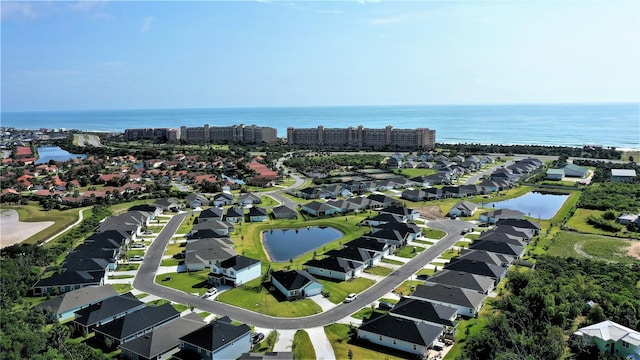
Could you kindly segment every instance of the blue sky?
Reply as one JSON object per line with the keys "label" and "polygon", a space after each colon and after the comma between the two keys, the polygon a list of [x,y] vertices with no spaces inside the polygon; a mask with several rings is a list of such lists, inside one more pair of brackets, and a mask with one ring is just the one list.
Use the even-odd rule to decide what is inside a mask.
{"label": "blue sky", "polygon": [[1,2],[1,101],[2,111],[283,106],[426,104],[486,104],[592,102],[640,102],[640,1],[526,1],[444,2],[422,1],[281,2],[277,1],[229,2]]}

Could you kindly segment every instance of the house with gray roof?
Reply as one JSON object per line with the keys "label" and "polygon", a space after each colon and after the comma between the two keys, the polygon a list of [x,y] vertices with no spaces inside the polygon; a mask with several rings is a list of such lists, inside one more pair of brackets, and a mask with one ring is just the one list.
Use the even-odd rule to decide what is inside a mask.
{"label": "house with gray roof", "polygon": [[346,259],[333,257],[325,257],[321,259],[312,259],[304,263],[305,269],[308,272],[312,275],[335,279],[343,281],[348,280],[354,277],[356,272],[359,273],[363,271],[364,267],[362,263],[350,261]]}
{"label": "house with gray roof", "polygon": [[241,357],[243,353],[249,352],[252,346],[251,341],[251,328],[245,324],[235,325],[229,317],[225,316],[214,321],[207,325],[179,338],[180,346],[180,351],[174,354],[173,357],[180,360],[185,360],[200,359],[204,360],[225,359],[237,359]]}
{"label": "house with gray roof", "polygon": [[456,309],[460,315],[468,317],[476,317],[487,295],[471,290],[438,284],[434,285],[418,285],[413,293],[408,297],[416,299],[423,299],[433,303],[452,307]]}
{"label": "house with gray roof", "polygon": [[507,242],[494,241],[490,240],[475,240],[469,247],[469,249],[479,250],[483,250],[496,253],[504,254],[518,258],[522,257],[526,251],[524,246],[515,245]]}
{"label": "house with gray roof", "polygon": [[426,357],[428,351],[438,340],[444,331],[444,326],[417,321],[394,316],[387,314],[385,315],[374,313],[374,315],[363,323],[357,330],[357,339],[367,341],[378,346],[382,346],[402,351],[422,357]]}
{"label": "house with gray roof", "polygon": [[340,209],[329,204],[324,202],[317,201],[313,201],[302,205],[302,211],[313,216],[321,216],[332,215],[340,212]]}
{"label": "house with gray roof", "polygon": [[444,326],[449,330],[454,331],[458,324],[456,320],[457,319],[458,311],[452,307],[434,303],[425,300],[409,298],[402,296],[399,301],[388,313],[394,316],[437,325]]}
{"label": "house with gray roof", "polygon": [[261,207],[254,206],[249,209],[248,216],[250,222],[262,222],[267,220],[268,218],[268,214],[266,209]]}
{"label": "house with gray roof", "polygon": [[292,270],[288,271],[284,270],[280,270],[271,273],[271,281],[274,287],[284,295],[287,300],[299,299],[321,294],[324,286],[316,280],[311,274],[304,270]]}
{"label": "house with gray roof", "polygon": [[160,359],[169,357],[174,353],[178,351],[180,343],[179,338],[188,334],[207,325],[197,313],[190,313],[172,321],[166,326],[161,326],[142,336],[121,344],[121,357],[125,359],[132,360]]}
{"label": "house with gray roof", "polygon": [[209,206],[211,203],[211,201],[203,195],[201,194],[196,193],[192,193],[185,198],[185,200],[188,206],[193,209],[205,206]]}
{"label": "house with gray roof", "polygon": [[406,189],[408,190],[404,190],[401,194],[401,198],[411,201],[418,202],[423,201],[427,199],[427,194],[424,190],[418,189]]}
{"label": "house with gray roof", "polygon": [[194,224],[191,230],[187,235],[187,237],[191,237],[205,230],[210,230],[218,236],[227,236],[234,231],[235,226],[232,222],[217,220],[206,220],[208,221],[201,222]]}
{"label": "house with gray roof", "polygon": [[123,316],[141,309],[146,306],[143,302],[139,300],[130,292],[121,295],[108,298],[104,300],[81,309],[75,312],[75,318],[72,323],[75,330],[78,334],[87,334],[92,332],[95,327],[100,326]]}
{"label": "house with gray roof", "polygon": [[524,218],[525,214],[521,212],[516,210],[506,209],[500,209],[492,211],[480,214],[479,219],[482,222],[486,222],[494,224],[501,220],[506,219],[520,219]]}
{"label": "house with gray roof", "polygon": [[489,277],[493,279],[497,285],[506,275],[507,269],[504,267],[499,266],[477,261],[465,259],[453,261],[444,266],[444,269],[454,271],[461,272],[465,272],[478,275]]}
{"label": "house with gray roof", "polygon": [[461,201],[456,204],[449,210],[448,215],[452,217],[469,217],[474,215],[478,207],[479,206],[475,203],[467,201]]}
{"label": "house with gray roof", "polygon": [[244,217],[245,213],[244,209],[239,207],[232,207],[228,209],[227,210],[225,220],[226,221],[233,223],[240,223],[244,221]]}
{"label": "house with gray roof", "polygon": [[60,322],[76,318],[74,312],[78,311],[91,305],[95,304],[112,297],[118,296],[118,294],[111,285],[105,285],[101,286],[90,286],[75,290],[66,293],[49,299],[37,305],[36,308],[49,310],[54,318],[50,319],[60,321]]}
{"label": "house with gray roof", "polygon": [[634,181],[635,180],[637,176],[636,171],[635,169],[611,169],[611,180],[612,182],[621,183],[630,183]]}
{"label": "house with gray roof", "polygon": [[432,276],[428,278],[425,282],[426,285],[439,284],[458,287],[475,291],[488,295],[494,288],[496,284],[496,280],[493,278],[463,271],[448,270],[446,269],[437,272]]}
{"label": "house with gray roof", "polygon": [[261,261],[240,255],[236,255],[222,261],[219,261],[211,265],[211,271],[208,275],[208,282],[214,285],[224,285],[239,286],[248,282],[261,276]]}
{"label": "house with gray roof", "polygon": [[258,195],[253,193],[242,193],[238,198],[237,202],[239,206],[248,206],[252,205],[259,204],[262,202],[262,198]]}
{"label": "house with gray roof", "polygon": [[214,206],[219,207],[220,207],[233,204],[235,200],[233,194],[227,192],[223,192],[215,195],[214,194],[213,202],[212,202]]}
{"label": "house with gray roof", "polygon": [[503,267],[507,267],[511,265],[516,259],[516,257],[504,254],[490,252],[483,250],[461,249],[460,255],[450,260],[450,264],[458,260],[462,260],[462,259],[475,261],[482,262]]}
{"label": "house with gray roof", "polygon": [[215,263],[227,259],[236,255],[234,241],[227,237],[216,237],[212,238],[205,238],[188,240],[186,244],[184,262],[188,271],[196,271],[203,270],[210,267]]}
{"label": "house with gray roof", "polygon": [[385,213],[397,215],[402,217],[403,221],[411,221],[419,219],[420,214],[417,210],[408,208],[401,206],[389,206],[380,210],[380,214],[385,214]]}
{"label": "house with gray roof", "polygon": [[213,220],[219,220],[219,221],[223,220],[223,216],[224,212],[222,208],[217,207],[214,207],[201,211],[197,219],[196,220],[197,223],[201,223]]}
{"label": "house with gray roof", "polygon": [[288,207],[284,205],[279,206],[275,207],[272,210],[272,215],[274,219],[297,219],[298,213],[297,211]]}

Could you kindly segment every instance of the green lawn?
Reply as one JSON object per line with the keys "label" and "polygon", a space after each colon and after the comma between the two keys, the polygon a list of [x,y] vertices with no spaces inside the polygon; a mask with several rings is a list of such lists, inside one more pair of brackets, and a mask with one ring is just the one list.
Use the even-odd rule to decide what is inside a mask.
{"label": "green lawn", "polygon": [[389,268],[381,266],[375,266],[367,269],[364,272],[374,275],[382,276],[386,276],[393,272],[393,270]]}
{"label": "green lawn", "polygon": [[115,291],[121,294],[124,293],[128,292],[132,290],[132,286],[129,284],[114,284],[112,285]]}
{"label": "green lawn", "polygon": [[302,317],[319,313],[323,310],[313,300],[307,299],[293,301],[279,300],[260,284],[260,279],[256,279],[244,285],[225,291],[216,297],[216,301],[218,301],[267,315],[278,317]]}
{"label": "green lawn", "polygon": [[170,259],[163,259],[161,262],[161,266],[177,266],[184,262],[181,260],[172,258]]}
{"label": "green lawn", "polygon": [[185,218],[179,227],[176,232],[176,234],[186,234],[191,231],[192,228],[194,223],[199,215],[200,212],[194,212],[194,213],[185,217]]}
{"label": "green lawn", "polygon": [[[137,205],[150,205],[154,203],[156,199],[145,199],[143,200],[137,200],[126,202],[121,203],[109,206],[109,210],[115,215],[118,215],[127,212],[129,208],[130,208]],[[99,191],[99,186],[98,189]]]}
{"label": "green lawn", "polygon": [[[35,202],[30,202],[26,205],[15,205],[8,206],[3,204],[1,209],[12,209],[17,211],[19,216],[19,221],[24,222],[32,222],[53,221],[54,224],[24,240],[24,243],[34,244],[41,241],[47,240],[78,220],[80,208],[65,210],[53,210],[45,211]],[[85,215],[90,215],[91,210],[86,210]],[[25,226],[29,226],[27,223]]]}
{"label": "green lawn", "polygon": [[128,279],[136,277],[133,275],[116,275],[114,276],[109,276],[109,279]]}
{"label": "green lawn", "polygon": [[587,220],[589,216],[601,217],[606,211],[578,208],[572,217],[567,221],[566,226],[568,228],[580,232],[586,233],[620,237],[640,238],[640,233],[629,232],[625,227],[622,231],[616,232],[610,232],[595,227],[589,224]]}
{"label": "green lawn", "polygon": [[352,359],[365,359],[369,360],[386,359],[384,360],[406,359],[408,354],[393,351],[388,348],[380,347],[364,342],[359,342],[353,341],[350,332],[350,326],[345,324],[333,324],[324,327],[325,333],[332,346],[337,359],[349,359],[349,351],[351,351]]}
{"label": "green lawn", "polygon": [[551,255],[565,257],[583,257],[581,253],[576,252],[576,248],[589,256],[599,260],[617,262],[624,264],[630,264],[639,262],[627,254],[628,247],[631,245],[631,241],[624,239],[599,235],[583,234],[566,231],[561,231],[556,238],[551,241],[547,253]]}
{"label": "green lawn", "polygon": [[390,264],[395,265],[404,265],[404,262],[399,261],[397,260],[385,258],[384,257],[381,261],[381,262]]}
{"label": "green lawn", "polygon": [[424,282],[417,280],[408,280],[404,282],[393,291],[394,293],[402,295],[408,295],[413,292],[412,287],[414,287],[418,285],[424,285]]}
{"label": "green lawn", "polygon": [[312,342],[308,334],[305,330],[298,330],[295,334],[293,339],[292,350],[294,354],[294,359],[316,359],[316,354]]}
{"label": "green lawn", "polygon": [[323,291],[329,293],[329,300],[336,304],[342,303],[347,295],[351,293],[360,293],[371,286],[376,282],[372,280],[364,278],[358,278],[346,281],[337,282],[327,279],[322,279],[318,278],[318,280],[323,286]]}
{"label": "green lawn", "polygon": [[420,240],[414,240],[412,241],[420,244],[429,245],[433,245],[434,243],[430,241]]}
{"label": "green lawn", "polygon": [[165,250],[164,255],[174,255],[182,252],[185,248],[186,241],[180,240],[179,241],[171,240],[167,246]]}
{"label": "green lawn", "polygon": [[[197,272],[190,272],[172,273],[157,275],[155,279],[155,282],[161,285],[176,289],[191,294],[196,294],[200,296],[204,294],[209,287],[207,282],[209,270],[205,269]],[[170,280],[165,280],[166,276],[170,276]]]}
{"label": "green lawn", "polygon": [[408,168],[406,169],[400,169],[400,172],[403,176],[411,178],[419,176],[425,176],[437,173],[437,170],[433,169],[413,168]]}
{"label": "green lawn", "polygon": [[276,330],[272,330],[268,335],[267,333],[265,339],[260,343],[255,346],[252,350],[254,352],[269,352],[273,351],[273,349],[278,337],[278,334]]}
{"label": "green lawn", "polygon": [[450,259],[459,255],[459,251],[458,250],[448,249],[440,255],[440,258],[446,259]]}
{"label": "green lawn", "polygon": [[463,248],[468,248],[470,244],[470,242],[466,241],[459,241],[454,244],[454,246],[455,246]]}
{"label": "green lawn", "polygon": [[408,258],[412,258],[414,257],[421,252],[425,250],[423,247],[417,246],[406,246],[399,249],[397,249],[394,255],[399,257]]}
{"label": "green lawn", "polygon": [[440,230],[428,228],[423,228],[422,232],[423,236],[424,236],[431,239],[440,239],[446,236],[445,232]]}
{"label": "green lawn", "polygon": [[435,270],[433,269],[421,269],[415,274],[418,275],[428,275],[430,276],[434,274],[435,272]]}
{"label": "green lawn", "polygon": [[270,196],[266,195],[264,195],[260,198],[262,198],[262,202],[256,206],[268,208],[279,206],[279,203],[274,199]]}

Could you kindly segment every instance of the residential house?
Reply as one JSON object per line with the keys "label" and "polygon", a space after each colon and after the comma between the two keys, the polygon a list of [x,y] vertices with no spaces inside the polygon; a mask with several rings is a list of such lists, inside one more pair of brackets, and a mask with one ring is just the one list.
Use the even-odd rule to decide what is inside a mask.
{"label": "residential house", "polygon": [[236,255],[234,241],[227,237],[215,237],[213,238],[206,238],[189,240],[186,244],[184,262],[188,271],[195,271],[204,270],[205,268],[209,268],[215,263],[227,259]]}
{"label": "residential house", "polygon": [[237,202],[239,207],[240,206],[251,206],[257,204],[261,204],[262,200],[260,196],[253,193],[242,193],[238,198]]}
{"label": "residential house", "polygon": [[352,202],[350,202],[346,200],[330,200],[325,203],[338,209],[340,213],[345,214],[355,212],[359,210],[359,206],[356,204]]}
{"label": "residential house", "polygon": [[415,189],[411,190],[406,190],[401,193],[401,198],[405,199],[410,201],[417,202],[423,201],[427,199],[427,193],[423,190],[418,189]]}
{"label": "residential house", "polygon": [[425,282],[426,285],[439,284],[458,287],[475,291],[488,295],[495,287],[495,279],[487,276],[484,276],[462,271],[446,270],[447,269],[436,272],[433,276],[428,278]]}
{"label": "residential house", "polygon": [[201,238],[204,236],[200,236],[203,231],[211,231],[217,235],[215,236],[228,236],[234,229],[234,223],[226,221],[214,220],[207,220],[209,221],[199,222],[194,225],[191,230],[187,235],[190,238]]}
{"label": "residential house", "polygon": [[275,207],[272,210],[272,215],[274,219],[297,219],[298,214],[296,210],[290,208],[284,205],[279,206]]}
{"label": "residential house", "polygon": [[199,329],[207,325],[196,313],[190,313],[172,321],[166,326],[161,326],[143,336],[121,344],[121,357],[130,360],[157,360],[169,358],[174,353],[178,351],[180,343],[179,338]]}
{"label": "residential house", "polygon": [[215,195],[213,199],[213,205],[217,207],[220,207],[233,204],[235,200],[234,196],[231,193],[223,192]]}
{"label": "residential house", "polygon": [[517,210],[503,209],[496,210],[480,214],[479,219],[482,222],[486,222],[494,224],[501,220],[506,219],[520,219],[524,218],[525,214]]}
{"label": "residential house", "polygon": [[341,184],[331,184],[323,186],[325,187],[322,188],[328,193],[328,197],[331,198],[336,198],[339,196],[347,197],[353,194]]}
{"label": "residential house", "polygon": [[635,223],[638,219],[640,215],[632,214],[622,214],[617,218],[617,222],[622,225],[627,225]]}
{"label": "residential house", "polygon": [[394,214],[385,213],[381,214],[366,219],[362,221],[369,226],[379,226],[383,224],[394,223],[401,223],[403,220],[402,216]]}
{"label": "residential house", "polygon": [[201,194],[194,193],[189,195],[184,199],[189,207],[193,209],[198,208],[205,206],[209,206],[211,203],[211,201]]}
{"label": "residential house", "polygon": [[522,232],[529,233],[533,236],[538,235],[541,228],[539,224],[535,222],[526,219],[510,218],[508,219],[503,219],[499,220],[496,224],[498,226],[509,226],[514,228]]}
{"label": "residential house", "polygon": [[261,261],[240,255],[236,255],[223,261],[219,261],[211,265],[211,271],[208,276],[209,283],[216,285],[224,285],[239,286],[261,276]]}
{"label": "residential house", "polygon": [[452,263],[458,260],[468,260],[487,263],[490,264],[503,267],[507,267],[511,265],[516,259],[516,257],[503,254],[490,252],[482,250],[465,249],[461,249],[460,255],[456,257],[451,259],[449,263]]}
{"label": "residential house", "polygon": [[363,263],[356,263],[345,259],[332,257],[326,257],[321,259],[314,259],[307,261],[304,265],[306,271],[313,275],[340,280],[343,281],[348,280],[354,277],[356,272],[359,273],[363,271]]}
{"label": "residential house", "polygon": [[379,346],[383,346],[419,356],[420,357],[426,357],[430,348],[434,346],[444,331],[444,326],[438,325],[407,319],[386,314],[381,314],[373,313],[372,317],[364,322],[357,330],[357,338]]}
{"label": "residential house", "polygon": [[[381,260],[381,256],[372,251],[361,248],[349,246],[347,243],[347,246],[340,249],[335,249],[328,251],[325,255],[332,257],[344,259],[349,261],[355,264],[362,264],[362,268],[363,270],[370,267],[374,265]],[[354,272],[354,277],[360,274]]]}
{"label": "residential house", "polygon": [[438,284],[435,285],[418,285],[413,293],[408,297],[416,299],[423,299],[433,303],[452,307],[456,309],[459,315],[470,317],[476,317],[487,295],[471,290]]}
{"label": "residential house", "polygon": [[458,311],[452,307],[429,302],[425,300],[409,298],[402,296],[399,301],[389,312],[389,314],[398,317],[445,327],[445,329],[451,332],[454,332],[457,326],[457,321]]}
{"label": "residential house", "polygon": [[478,208],[478,205],[475,203],[467,201],[461,201],[453,206],[449,211],[448,214],[451,217],[468,217],[473,216]]}
{"label": "residential house", "polygon": [[250,208],[248,214],[250,223],[251,222],[259,222],[266,221],[268,218],[268,214],[266,209],[264,208],[254,206],[254,207]]}
{"label": "residential house", "polygon": [[180,314],[169,302],[158,306],[146,306],[141,309],[94,328],[95,336],[97,340],[114,347],[144,335],[165,324],[179,318]]}
{"label": "residential house", "polygon": [[228,209],[227,210],[225,220],[232,223],[240,223],[244,221],[244,209],[239,207],[232,207]]}
{"label": "residential house", "polygon": [[90,286],[75,290],[66,293],[49,299],[37,305],[36,308],[45,309],[53,316],[50,320],[56,320],[60,322],[75,319],[75,312],[92,305],[112,297],[118,296],[118,294],[111,285],[105,285],[103,286]]}
{"label": "residential house", "polygon": [[383,194],[377,194],[373,193],[375,194],[368,194],[367,198],[380,204],[385,207],[400,203],[399,201],[393,198]]}
{"label": "residential house", "polygon": [[583,178],[587,176],[589,171],[588,169],[571,163],[566,165],[563,168],[565,176],[570,177],[574,177]]}
{"label": "residential house", "polygon": [[156,206],[160,208],[164,211],[168,211],[175,212],[179,211],[182,207],[178,199],[174,198],[164,198],[156,200],[155,205]]}
{"label": "residential house", "polygon": [[444,269],[452,271],[469,273],[488,277],[492,278],[495,282],[497,284],[506,276],[507,268],[487,263],[465,259],[458,259],[450,262],[444,266]]}
{"label": "residential house", "polygon": [[288,271],[282,270],[271,272],[271,281],[274,287],[280,291],[285,296],[287,300],[299,299],[321,294],[324,286],[316,280],[313,276],[306,271],[302,270],[292,270]]}
{"label": "residential house", "polygon": [[302,211],[307,213],[313,216],[321,216],[332,215],[341,212],[339,208],[332,206],[324,202],[314,201],[302,205]]}
{"label": "residential house", "polygon": [[389,206],[380,210],[380,214],[385,214],[385,213],[398,215],[401,216],[404,222],[409,221],[417,220],[421,214],[416,210],[399,206]]}
{"label": "residential house", "polygon": [[636,171],[635,169],[611,169],[611,180],[612,182],[621,183],[630,183],[634,181],[635,180],[637,176]]}
{"label": "residential house", "polygon": [[367,238],[375,239],[379,241],[383,241],[392,246],[396,247],[400,247],[406,245],[412,235],[408,232],[402,232],[399,230],[387,228],[383,228],[379,230],[366,235],[364,236]]}
{"label": "residential house", "polygon": [[297,196],[304,199],[323,199],[329,197],[330,194],[322,188],[318,187],[306,187],[308,188],[304,188],[297,191]]}
{"label": "residential house", "polygon": [[626,327],[609,320],[608,320],[578,329],[573,335],[580,338],[585,342],[589,342],[595,344],[599,351],[599,355],[606,357],[613,356],[633,360],[640,360],[640,332]]}
{"label": "residential house", "polygon": [[72,323],[75,330],[78,334],[88,334],[92,332],[95,327],[100,326],[121,317],[139,310],[145,307],[145,303],[139,300],[130,292],[121,295],[108,298],[84,308],[80,309],[75,312],[75,318]]}
{"label": "residential house", "polygon": [[235,325],[228,316],[224,316],[201,328],[179,338],[181,350],[172,356],[179,360],[201,359],[205,360],[224,359],[237,359],[241,357],[243,353],[249,352],[252,346],[251,341],[251,329],[247,324]]}
{"label": "residential house", "polygon": [[551,168],[546,171],[546,176],[545,178],[549,180],[561,180],[565,177],[565,173],[564,169],[559,169]]}
{"label": "residential house", "polygon": [[525,247],[513,244],[506,242],[486,240],[477,240],[472,243],[469,247],[469,249],[479,250],[483,250],[491,252],[503,254],[519,258],[523,256],[525,251]]}
{"label": "residential house", "polygon": [[359,210],[377,209],[382,208],[382,204],[370,199],[366,197],[354,197],[346,200],[347,201],[356,205]]}
{"label": "residential house", "polygon": [[389,222],[387,223],[378,225],[372,230],[371,234],[374,234],[380,231],[398,231],[400,234],[407,242],[410,241],[416,240],[418,236],[420,236],[422,231],[420,227],[412,223],[396,222]]}
{"label": "residential house", "polygon": [[348,242],[346,245],[350,247],[361,248],[366,250],[372,253],[371,257],[375,260],[376,263],[382,258],[393,254],[395,250],[395,246],[391,245],[384,241],[377,239],[373,239],[365,237],[360,237]]}
{"label": "residential house", "polygon": [[201,211],[197,219],[196,220],[197,223],[201,223],[209,221],[214,220],[222,221],[224,212],[222,208],[217,207],[214,207]]}

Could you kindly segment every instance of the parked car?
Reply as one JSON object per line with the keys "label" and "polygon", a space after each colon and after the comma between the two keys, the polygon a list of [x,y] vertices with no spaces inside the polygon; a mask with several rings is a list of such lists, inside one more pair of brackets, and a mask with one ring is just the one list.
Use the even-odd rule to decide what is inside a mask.
{"label": "parked car", "polygon": [[134,244],[130,247],[135,248],[145,248],[145,245],[142,243],[137,243],[135,244]]}
{"label": "parked car", "polygon": [[213,287],[209,289],[208,289],[206,293],[203,296],[203,298],[208,298],[216,294],[218,290],[214,287]]}
{"label": "parked car", "polygon": [[254,346],[264,340],[265,336],[263,333],[253,333],[251,336],[251,341]]}
{"label": "parked car", "polygon": [[134,256],[130,258],[129,261],[142,261],[143,259],[143,257],[141,256]]}
{"label": "parked car", "polygon": [[144,231],[144,234],[147,235],[152,235],[153,233],[153,231],[151,230],[148,230]]}
{"label": "parked car", "polygon": [[394,304],[386,302],[379,302],[378,307],[379,309],[384,310],[389,310],[393,309],[394,305]]}
{"label": "parked car", "polygon": [[344,301],[345,303],[349,303],[357,299],[357,294],[353,293],[351,293],[346,297]]}

